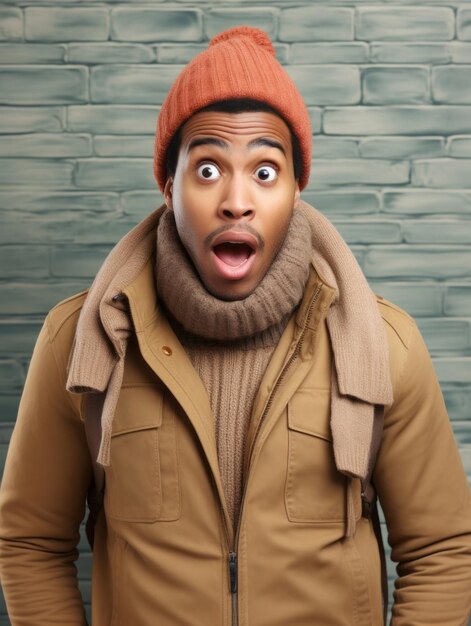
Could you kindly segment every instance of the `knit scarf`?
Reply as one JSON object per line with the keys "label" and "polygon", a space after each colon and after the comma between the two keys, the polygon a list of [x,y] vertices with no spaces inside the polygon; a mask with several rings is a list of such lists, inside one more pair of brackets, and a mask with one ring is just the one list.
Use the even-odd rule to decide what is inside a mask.
{"label": "knit scarf", "polygon": [[309,268],[311,255],[309,227],[306,219],[299,210],[294,211],[284,242],[268,271],[255,290],[242,300],[226,301],[215,297],[207,291],[195,270],[179,239],[173,214],[169,209],[162,216],[158,227],[156,269],[157,290],[173,316],[184,330],[204,338],[222,341],[237,340],[256,336],[256,340],[265,342],[270,338],[263,335],[264,331],[269,335],[274,332],[282,320],[286,320],[300,300],[309,275]]}
{"label": "knit scarf", "polygon": [[[383,407],[392,404],[392,388],[389,370],[388,346],[384,327],[375,298],[353,254],[331,222],[316,209],[300,199],[296,205],[307,219],[310,226],[312,260],[316,270],[323,280],[336,290],[336,295],[327,313],[327,323],[334,355],[331,382],[331,424],[336,468],[347,476],[366,480],[370,471],[371,450],[378,447],[376,421]],[[155,250],[155,229],[166,207],[162,205],[139,223],[118,242],[105,259],[92,284],[81,310],[68,365],[67,391],[76,393],[102,394],[101,422],[102,436],[97,461],[106,467],[110,462],[110,448],[113,418],[122,381],[127,343],[132,332],[132,323],[128,311],[117,303],[121,292],[139,273]],[[352,490],[349,488],[348,522],[347,535],[354,533],[354,515],[352,511]]]}

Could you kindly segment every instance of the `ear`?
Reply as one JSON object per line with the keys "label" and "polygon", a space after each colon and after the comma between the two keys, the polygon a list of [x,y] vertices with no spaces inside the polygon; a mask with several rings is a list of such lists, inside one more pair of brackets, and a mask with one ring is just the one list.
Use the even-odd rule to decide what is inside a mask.
{"label": "ear", "polygon": [[296,181],[295,191],[294,200],[296,204],[299,199],[300,197],[300,190],[298,181]]}
{"label": "ear", "polygon": [[163,194],[168,208],[173,210],[173,177],[169,177],[166,181]]}

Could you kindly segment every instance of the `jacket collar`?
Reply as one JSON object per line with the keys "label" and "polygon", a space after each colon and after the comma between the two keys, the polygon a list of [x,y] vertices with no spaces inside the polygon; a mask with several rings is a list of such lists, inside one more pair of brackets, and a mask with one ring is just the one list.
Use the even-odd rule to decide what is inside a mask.
{"label": "jacket collar", "polygon": [[123,289],[122,293],[127,297],[130,307],[133,321],[136,332],[142,332],[158,317],[163,313],[161,306],[159,305],[154,273],[155,261],[155,254],[152,254],[138,275]]}

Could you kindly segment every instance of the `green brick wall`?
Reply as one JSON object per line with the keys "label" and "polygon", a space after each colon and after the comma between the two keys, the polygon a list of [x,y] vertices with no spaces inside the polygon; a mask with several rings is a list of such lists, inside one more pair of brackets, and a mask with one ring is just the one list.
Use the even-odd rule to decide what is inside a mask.
{"label": "green brick wall", "polygon": [[[5,0],[0,10],[0,470],[3,463],[33,345],[46,311],[58,301],[88,286],[105,256],[117,240],[162,201],[151,174],[153,136],[160,103],[180,70],[220,30],[243,23],[264,29],[273,39],[278,57],[297,84],[309,108],[313,127],[313,157],[311,181],[302,196],[331,218],[353,250],[374,290],[408,310],[417,320],[432,354],[467,472],[471,479],[471,7],[470,1],[380,1],[226,0],[193,3],[142,0],[76,1]],[[91,556],[83,539],[79,568],[84,601],[90,603]],[[0,599],[0,626],[9,622]]]}

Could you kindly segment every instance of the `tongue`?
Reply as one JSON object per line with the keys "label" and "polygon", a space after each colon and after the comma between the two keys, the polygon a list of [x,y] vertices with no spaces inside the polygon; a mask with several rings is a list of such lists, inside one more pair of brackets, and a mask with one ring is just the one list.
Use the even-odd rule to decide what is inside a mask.
{"label": "tongue", "polygon": [[247,260],[251,252],[251,248],[246,244],[224,243],[216,246],[214,249],[215,254],[225,263],[230,266],[237,267]]}

